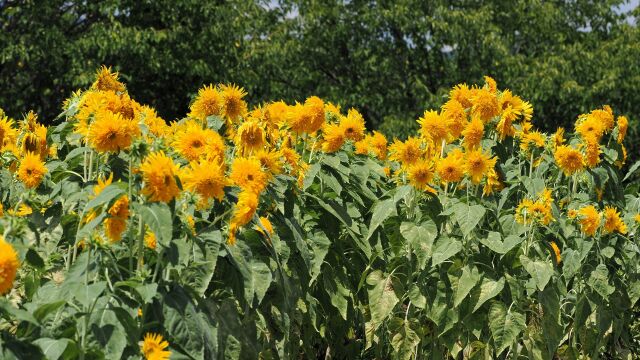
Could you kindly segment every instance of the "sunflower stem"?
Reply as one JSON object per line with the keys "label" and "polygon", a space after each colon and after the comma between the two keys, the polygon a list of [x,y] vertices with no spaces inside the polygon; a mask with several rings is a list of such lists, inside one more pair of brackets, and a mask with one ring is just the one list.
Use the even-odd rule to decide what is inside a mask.
{"label": "sunflower stem", "polygon": [[529,177],[532,177],[533,169],[534,156],[533,149],[532,149],[530,158]]}
{"label": "sunflower stem", "polygon": [[144,223],[141,215],[139,215],[138,237],[138,258],[137,271],[139,275],[141,274],[142,270],[143,263],[144,241]]}

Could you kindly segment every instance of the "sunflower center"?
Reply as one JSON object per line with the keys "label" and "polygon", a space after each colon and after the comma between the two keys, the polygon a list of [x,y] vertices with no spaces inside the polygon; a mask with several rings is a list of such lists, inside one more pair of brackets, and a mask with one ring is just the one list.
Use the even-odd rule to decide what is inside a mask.
{"label": "sunflower center", "polygon": [[172,178],[169,174],[166,174],[164,177],[164,182],[165,186],[169,186],[171,182]]}
{"label": "sunflower center", "polygon": [[199,140],[194,140],[192,143],[192,147],[197,148],[199,148],[203,146],[202,142]]}
{"label": "sunflower center", "polygon": [[248,174],[247,178],[249,181],[253,181],[254,179],[254,178],[253,174]]}

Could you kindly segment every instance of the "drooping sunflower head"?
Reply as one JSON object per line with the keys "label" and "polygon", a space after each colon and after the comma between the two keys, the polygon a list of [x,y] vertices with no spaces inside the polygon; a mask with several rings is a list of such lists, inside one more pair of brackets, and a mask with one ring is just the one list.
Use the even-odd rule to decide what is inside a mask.
{"label": "drooping sunflower head", "polygon": [[313,133],[321,129],[324,124],[326,120],[325,115],[324,104],[323,100],[316,96],[311,96],[305,100],[304,107],[306,113],[308,117],[308,122],[306,125],[306,132]]}
{"label": "drooping sunflower head", "polygon": [[246,191],[251,191],[259,195],[265,188],[268,181],[268,177],[262,169],[262,165],[258,159],[254,157],[249,158],[239,157],[234,159],[232,164],[230,178],[234,185],[235,185]]}
{"label": "drooping sunflower head", "polygon": [[31,188],[35,188],[39,186],[48,170],[45,165],[40,158],[40,156],[32,152],[27,152],[24,156],[20,161],[20,164],[18,170],[18,178],[24,183],[26,187]]}
{"label": "drooping sunflower head", "polygon": [[550,244],[551,247],[554,253],[557,265],[558,264],[560,264],[562,260],[561,253],[560,249],[555,241],[551,241]]}
{"label": "drooping sunflower head", "polygon": [[228,241],[230,245],[235,245],[235,234],[238,229],[251,221],[257,209],[259,202],[259,195],[249,190],[242,190],[239,195],[237,203],[234,208],[234,212],[229,225],[229,231],[230,233]]}
{"label": "drooping sunflower head", "polygon": [[589,115],[602,125],[605,132],[612,130],[615,124],[613,112],[612,108],[608,105],[604,105],[602,109],[596,109],[592,111]]}
{"label": "drooping sunflower head", "polygon": [[361,140],[364,136],[365,128],[365,124],[364,119],[358,111],[354,109],[349,109],[347,116],[343,116],[340,120],[340,128],[342,131],[345,139],[356,141]]}
{"label": "drooping sunflower head", "polygon": [[559,168],[568,176],[583,170],[585,165],[583,156],[579,151],[570,146],[566,145],[561,145],[563,146],[558,146],[554,154],[555,161]]}
{"label": "drooping sunflower head", "polygon": [[629,124],[628,119],[624,116],[619,116],[617,119],[617,124],[618,132],[616,141],[621,144],[623,142],[628,130],[628,126]]}
{"label": "drooping sunflower head", "polygon": [[148,155],[140,167],[143,177],[144,186],[141,192],[148,197],[150,201],[169,202],[179,195],[180,191],[175,178],[178,172],[178,168],[171,158],[167,156],[161,151]]}
{"label": "drooping sunflower head", "polygon": [[167,350],[169,344],[161,335],[152,333],[147,333],[144,338],[142,346],[142,352],[146,360],[167,360],[170,358],[171,352]]}
{"label": "drooping sunflower head", "polygon": [[597,138],[593,135],[589,135],[585,140],[584,148],[585,152],[585,163],[589,168],[593,168],[599,164],[600,160],[601,149]]}
{"label": "drooping sunflower head", "polygon": [[243,116],[247,111],[247,105],[243,98],[246,94],[243,88],[237,86],[233,84],[222,85],[220,86],[223,103],[223,108],[222,110],[225,117],[231,121],[235,121],[239,116]]}
{"label": "drooping sunflower head", "polygon": [[15,142],[15,138],[17,134],[17,130],[13,128],[14,124],[14,121],[5,116],[0,116],[0,148],[4,147],[6,142]]}
{"label": "drooping sunflower head", "polygon": [[13,285],[19,265],[18,255],[12,245],[6,242],[2,236],[0,236],[0,295],[3,295],[9,292],[13,287]]}

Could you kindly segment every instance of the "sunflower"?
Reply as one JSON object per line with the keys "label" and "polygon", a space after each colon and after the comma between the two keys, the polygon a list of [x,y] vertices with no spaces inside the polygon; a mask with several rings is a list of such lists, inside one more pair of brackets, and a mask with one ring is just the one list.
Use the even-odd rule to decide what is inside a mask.
{"label": "sunflower", "polygon": [[330,114],[336,118],[340,118],[342,116],[341,112],[341,108],[339,104],[334,104],[330,102],[326,103],[325,104],[325,112]]}
{"label": "sunflower", "polygon": [[316,96],[313,96],[306,99],[304,105],[305,114],[308,121],[305,125],[305,131],[309,133],[313,133],[319,130],[325,123],[326,119],[325,117],[324,104],[323,100]]}
{"label": "sunflower", "polygon": [[221,115],[223,104],[223,98],[219,91],[211,84],[200,89],[199,88],[198,94],[190,107],[190,111],[189,116],[198,120],[205,121],[208,116],[217,115]]}
{"label": "sunflower", "polygon": [[456,100],[458,102],[466,109],[472,106],[471,100],[472,92],[465,83],[461,84],[455,85],[452,89],[449,94],[450,99]]}
{"label": "sunflower", "polygon": [[601,215],[593,205],[589,205],[578,210],[577,214],[579,218],[579,222],[583,233],[588,236],[594,236],[600,224],[601,220]]}
{"label": "sunflower", "polygon": [[477,149],[466,153],[465,171],[469,176],[474,184],[479,184],[485,174],[495,165],[496,158],[490,158],[490,154],[483,153],[481,149]]}
{"label": "sunflower", "polygon": [[554,151],[558,147],[563,145],[565,141],[564,136],[565,129],[563,127],[559,127],[556,131],[552,137]]}
{"label": "sunflower", "polygon": [[143,123],[147,126],[149,132],[157,137],[162,137],[166,135],[169,129],[167,125],[165,120],[159,117],[154,109],[148,106],[142,106],[138,115],[141,119]]}
{"label": "sunflower", "polygon": [[3,295],[9,292],[13,287],[13,285],[19,265],[18,255],[12,245],[6,242],[2,236],[0,236],[0,295]]}
{"label": "sunflower", "polygon": [[345,138],[343,129],[341,128],[339,124],[325,124],[323,127],[323,137],[322,150],[327,153],[332,153],[338,151],[342,146],[344,144]]}
{"label": "sunflower", "polygon": [[488,76],[484,76],[485,86],[491,93],[496,93],[497,91],[497,84],[495,80],[492,77]]}
{"label": "sunflower", "polygon": [[147,333],[144,338],[142,346],[142,351],[144,355],[146,360],[168,360],[172,352],[165,350],[169,345],[169,344],[161,335],[152,333]]}
{"label": "sunflower", "polygon": [[421,158],[424,153],[420,139],[415,137],[410,137],[404,142],[400,142],[402,141],[396,139],[393,144],[389,148],[391,154],[389,158],[391,160],[400,162],[402,166],[407,167],[417,162]]}
{"label": "sunflower", "polygon": [[118,80],[119,75],[118,72],[112,72],[110,67],[106,67],[103,64],[96,74],[96,81],[92,84],[92,88],[97,90],[106,91],[122,92],[125,90],[125,86],[120,82]]}
{"label": "sunflower", "polygon": [[494,191],[503,189],[504,185],[499,176],[497,171],[495,170],[495,166],[488,171],[487,175],[486,182],[483,188],[483,196],[487,196],[493,193]]}
{"label": "sunflower", "polygon": [[426,191],[435,194],[436,192],[429,184],[432,180],[434,175],[433,164],[429,161],[422,159],[420,159],[408,168],[408,178],[411,185],[420,190]]}
{"label": "sunflower", "polygon": [[148,197],[150,201],[170,202],[179,194],[180,190],[177,185],[175,177],[178,172],[178,168],[171,158],[167,156],[161,151],[148,155],[140,167],[143,176],[144,186],[141,192]]}
{"label": "sunflower", "polygon": [[147,227],[145,233],[144,238],[145,246],[150,249],[155,250],[157,246],[157,239],[154,232],[152,231]]}
{"label": "sunflower", "polygon": [[223,107],[222,112],[228,120],[235,121],[239,116],[243,116],[247,111],[247,106],[246,102],[242,98],[247,95],[243,88],[239,87],[235,85],[231,84],[232,85],[220,85],[221,94],[223,102]]}
{"label": "sunflower", "polygon": [[248,158],[239,157],[234,159],[232,164],[230,178],[234,185],[238,186],[244,190],[255,192],[257,194],[261,193],[267,185],[268,179],[267,174],[264,173],[260,161],[254,157]]}
{"label": "sunflower", "polygon": [[235,143],[241,150],[243,154],[248,154],[263,149],[266,143],[266,139],[265,132],[262,125],[256,120],[247,120],[242,123],[238,129],[235,139]]}
{"label": "sunflower", "polygon": [[350,109],[347,116],[341,117],[339,125],[345,139],[356,141],[361,140],[364,136],[365,128],[365,124],[364,119],[358,111],[354,109]]}
{"label": "sunflower", "polygon": [[600,155],[601,153],[600,146],[596,137],[591,135],[585,139],[585,158],[584,156],[586,166],[590,168],[594,168],[600,161]]}
{"label": "sunflower", "polygon": [[568,176],[583,170],[585,165],[583,157],[581,153],[577,150],[567,145],[563,145],[557,147],[555,151],[554,156],[556,163],[561,170]]}
{"label": "sunflower", "polygon": [[190,163],[189,167],[183,171],[184,187],[188,190],[201,196],[204,202],[214,198],[222,202],[224,195],[224,188],[227,184],[227,180],[225,177],[225,167],[221,162],[201,159],[199,161]]}
{"label": "sunflower", "polygon": [[15,142],[15,138],[17,134],[17,130],[13,128],[14,121],[5,116],[0,116],[0,148],[4,147],[7,142]]}
{"label": "sunflower", "polygon": [[627,234],[627,226],[622,220],[618,211],[614,207],[606,206],[604,213],[604,232],[607,233],[617,232],[621,234]]}
{"label": "sunflower", "polygon": [[242,190],[239,195],[237,203],[234,208],[234,212],[229,227],[230,234],[229,237],[228,242],[231,246],[235,244],[235,234],[240,227],[246,225],[253,217],[257,209],[259,201],[259,195],[252,191],[248,190]]}
{"label": "sunflower", "polygon": [[561,253],[561,252],[558,246],[555,241],[551,241],[550,244],[551,247],[554,253],[557,265],[558,264],[560,264],[562,260]]}
{"label": "sunflower", "polygon": [[464,175],[465,163],[463,154],[458,148],[453,151],[445,157],[439,160],[437,164],[436,170],[441,180],[446,183],[451,182],[458,182],[462,179]]}
{"label": "sunflower", "polygon": [[454,99],[451,99],[442,106],[442,112],[441,114],[444,119],[449,136],[451,140],[456,140],[461,136],[462,132],[466,126],[467,122],[467,117],[464,108],[460,102]]}
{"label": "sunflower", "polygon": [[466,150],[470,150],[474,149],[480,146],[481,141],[483,137],[484,131],[484,124],[480,119],[476,117],[471,120],[466,126],[462,133],[463,137],[463,144]]}
{"label": "sunflower", "polygon": [[373,134],[369,136],[369,141],[370,149],[373,150],[374,155],[380,160],[385,160],[387,155],[387,145],[388,143],[386,137],[381,133],[377,131],[373,131]]}
{"label": "sunflower", "polygon": [[426,139],[430,141],[437,147],[441,146],[442,141],[447,139],[448,133],[446,123],[442,117],[438,112],[430,110],[426,110],[423,115],[418,121],[421,126],[421,135]]}
{"label": "sunflower", "polygon": [[6,212],[11,216],[24,217],[32,214],[33,212],[32,208],[29,205],[22,203],[16,208],[18,209],[10,209]]}
{"label": "sunflower", "polygon": [[613,112],[611,107],[605,104],[602,109],[596,109],[590,112],[589,116],[594,119],[601,124],[605,132],[612,130],[615,124],[614,121],[614,117]]}
{"label": "sunflower", "polygon": [[515,120],[517,115],[513,109],[510,107],[505,109],[500,116],[500,120],[496,123],[496,131],[498,132],[500,140],[504,140],[507,137],[512,137],[516,134],[515,128],[513,125],[513,121]]}
{"label": "sunflower", "polygon": [[627,132],[629,123],[627,118],[624,116],[619,116],[617,119],[618,134],[617,135],[617,142],[621,144],[623,142]]}
{"label": "sunflower", "polygon": [[477,117],[485,123],[494,117],[500,114],[500,110],[498,100],[496,94],[487,89],[478,89],[472,97],[471,100],[472,105],[471,114],[473,117]]}
{"label": "sunflower", "polygon": [[96,116],[95,120],[90,124],[87,138],[88,144],[97,151],[101,153],[110,152],[117,152],[121,150],[129,148],[135,136],[139,135],[139,127],[132,121],[124,119],[121,115],[113,113],[109,111],[100,111]]}
{"label": "sunflower", "polygon": [[177,129],[176,134],[174,138],[173,145],[177,152],[187,160],[190,161],[194,161],[198,159],[206,153],[206,144],[210,135],[215,132],[209,129],[204,129],[199,125],[192,121],[187,121]]}
{"label": "sunflower", "polygon": [[273,151],[262,150],[257,152],[254,156],[261,162],[262,168],[267,170],[267,173],[271,176],[280,174],[282,171],[282,163],[280,159],[280,153]]}
{"label": "sunflower", "polygon": [[278,126],[285,123],[287,118],[287,112],[289,111],[289,107],[286,103],[282,101],[277,101],[279,102],[274,102],[269,104],[266,109],[267,115],[269,122]]}
{"label": "sunflower", "polygon": [[545,135],[537,131],[532,131],[522,135],[520,139],[520,150],[525,154],[530,154],[534,148],[544,148],[546,140]]}
{"label": "sunflower", "polygon": [[593,116],[588,115],[581,118],[577,123],[575,127],[575,131],[585,140],[590,137],[595,137],[599,142],[605,130],[604,124],[600,122],[597,118]]}
{"label": "sunflower", "polygon": [[207,129],[206,133],[207,139],[204,152],[205,156],[208,160],[216,160],[220,162],[224,162],[225,156],[225,151],[226,147],[225,142],[221,135],[215,131]]}
{"label": "sunflower", "polygon": [[126,222],[129,216],[129,201],[128,196],[124,195],[115,202],[108,211],[109,217],[105,221],[105,232],[108,238],[113,242],[117,242],[121,240],[122,234],[126,228]]}
{"label": "sunflower", "polygon": [[26,187],[31,188],[35,188],[39,186],[48,170],[47,169],[42,161],[39,156],[34,153],[29,152],[21,159],[20,164],[18,170],[18,178],[24,183]]}

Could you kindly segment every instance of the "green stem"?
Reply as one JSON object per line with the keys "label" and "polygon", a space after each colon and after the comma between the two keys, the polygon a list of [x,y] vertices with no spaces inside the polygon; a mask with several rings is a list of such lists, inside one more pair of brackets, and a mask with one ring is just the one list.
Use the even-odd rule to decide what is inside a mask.
{"label": "green stem", "polygon": [[143,263],[144,241],[144,223],[140,214],[139,217],[139,225],[138,232],[139,230],[138,243],[138,261],[137,270],[139,275],[141,274]]}

